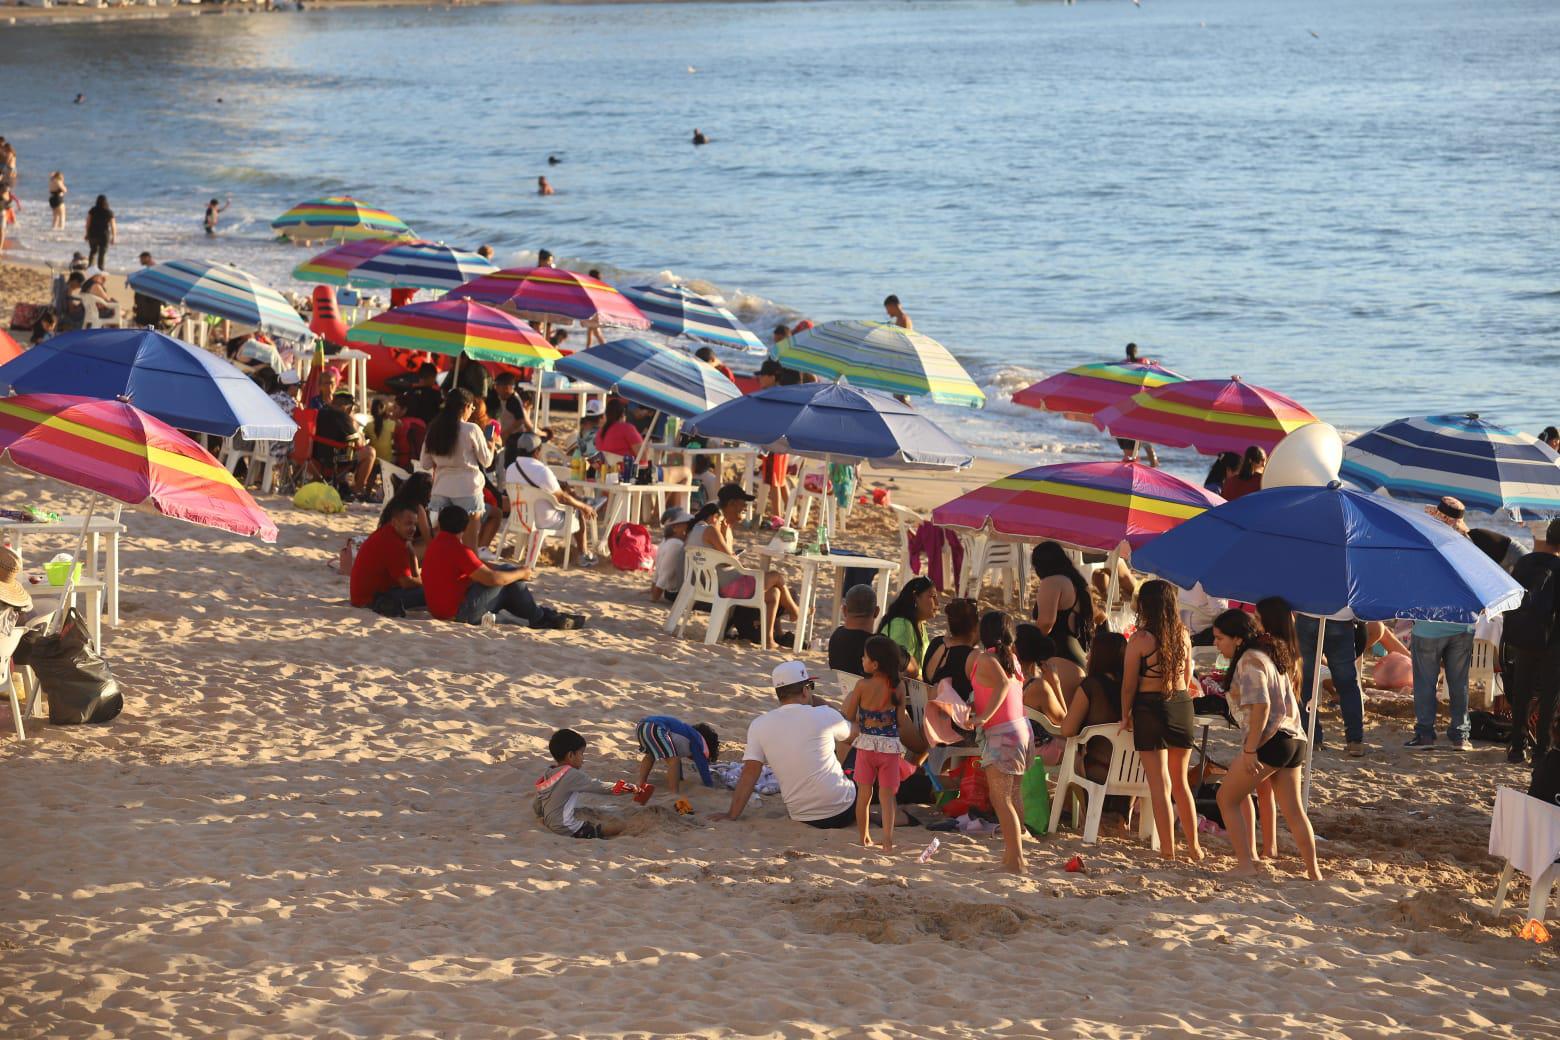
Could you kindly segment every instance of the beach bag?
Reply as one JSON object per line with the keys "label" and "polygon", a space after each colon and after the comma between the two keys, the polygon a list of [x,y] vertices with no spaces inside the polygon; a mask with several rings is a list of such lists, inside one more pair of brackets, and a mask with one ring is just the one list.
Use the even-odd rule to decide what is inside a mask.
{"label": "beach bag", "polygon": [[50,635],[28,632],[14,653],[14,663],[32,668],[47,700],[51,725],[101,724],[113,720],[122,710],[123,698],[107,663],[92,647],[81,614],[72,608],[59,634]]}
{"label": "beach bag", "polygon": [[[1028,768],[1021,781],[1021,794],[1024,813],[1024,822],[1028,830],[1036,836],[1045,834],[1048,830],[1051,807],[1047,778],[1047,764],[1037,757]],[[1051,744],[1061,745],[1064,741],[1052,739]]]}
{"label": "beach bag", "polygon": [[1557,591],[1555,569],[1548,558],[1533,554],[1520,560],[1513,569],[1512,576],[1526,590],[1521,604],[1503,615],[1502,638],[1507,645],[1524,649],[1543,649],[1553,636]]}
{"label": "beach bag", "polygon": [[343,575],[351,575],[357,553],[367,538],[359,536],[353,536],[346,539],[340,551],[338,559],[338,572]]}
{"label": "beach bag", "polygon": [[304,485],[294,495],[293,504],[296,508],[325,513],[336,513],[345,512],[346,508],[338,491],[324,482],[316,481]]}
{"label": "beach bag", "polygon": [[31,329],[46,308],[40,305],[24,303],[16,303],[13,308],[9,326],[14,329]]}
{"label": "beach bag", "polygon": [[612,564],[620,571],[650,570],[655,567],[656,548],[651,540],[650,533],[644,525],[630,522],[619,522],[612,527],[608,540]]}

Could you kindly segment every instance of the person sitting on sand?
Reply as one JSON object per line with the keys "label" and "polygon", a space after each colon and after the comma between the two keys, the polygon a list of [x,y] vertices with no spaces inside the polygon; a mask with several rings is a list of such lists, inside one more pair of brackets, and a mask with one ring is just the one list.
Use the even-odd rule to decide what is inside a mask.
{"label": "person sitting on sand", "polygon": [[779,706],[753,720],[747,731],[743,765],[728,811],[710,817],[715,820],[739,820],[766,763],[776,778],[789,818],[819,829],[836,829],[854,826],[857,793],[853,782],[845,776],[840,763],[840,747],[851,739],[851,727],[839,711],[817,699],[814,693],[816,682],[803,661],[790,660],[773,669],[772,679]]}
{"label": "person sitting on sand", "polygon": [[1255,826],[1250,807],[1250,795],[1262,781],[1272,777],[1277,802],[1311,880],[1321,880],[1314,834],[1301,799],[1301,770],[1306,750],[1294,683],[1300,680],[1300,666],[1294,655],[1292,639],[1260,631],[1251,615],[1233,608],[1215,619],[1215,647],[1231,661],[1229,676],[1231,701],[1242,730],[1242,751],[1220,784],[1217,801],[1237,859],[1231,875],[1250,876],[1258,873]]}
{"label": "person sitting on sand", "polygon": [[561,613],[553,608],[538,605],[525,583],[533,577],[532,570],[501,563],[486,563],[461,538],[470,516],[460,505],[445,505],[438,515],[438,531],[428,549],[423,562],[423,579],[429,613],[435,618],[475,625],[495,623],[517,625],[526,624],[535,629],[581,629],[587,620],[583,615]]}
{"label": "person sitting on sand", "polygon": [[682,773],[681,760],[686,759],[692,762],[705,787],[714,787],[714,780],[710,767],[717,759],[720,745],[717,732],[706,723],[690,725],[672,716],[658,715],[644,718],[635,725],[635,738],[642,753],[637,781],[641,787],[645,785],[656,762],[664,761],[666,765],[668,791],[675,796],[680,792]]}
{"label": "person sitting on sand", "polygon": [[354,558],[350,578],[350,600],[353,606],[370,608],[379,614],[395,617],[404,616],[408,610],[425,608],[426,600],[412,543],[416,533],[420,509],[410,502],[393,507],[386,505],[388,520],[363,542]]}
{"label": "person sitting on sand", "polygon": [[879,609],[876,592],[870,585],[858,584],[847,590],[842,601],[842,624],[831,634],[828,645],[828,663],[832,670],[854,674],[862,674],[864,648],[875,633]]}
{"label": "person sitting on sand", "polygon": [[652,602],[675,599],[683,584],[686,542],[694,522],[694,516],[682,507],[671,507],[662,517],[662,540],[656,555],[656,561],[650,594]]}
{"label": "person sitting on sand", "polygon": [[617,820],[581,821],[575,814],[580,796],[586,794],[619,795],[636,793],[634,787],[622,781],[612,783],[594,780],[583,772],[584,755],[589,743],[573,729],[560,729],[549,738],[548,749],[556,766],[535,783],[534,814],[548,829],[562,836],[584,839],[601,839],[619,836],[623,831],[623,823]]}
{"label": "person sitting on sand", "polygon": [[877,786],[883,833],[883,852],[893,852],[893,831],[897,810],[897,794],[902,782],[916,770],[906,760],[899,736],[900,728],[911,726],[900,668],[902,660],[898,645],[886,636],[874,635],[867,639],[859,666],[864,676],[847,696],[841,715],[852,725],[854,754],[853,776],[856,789],[855,820],[861,846],[870,848],[874,843],[870,834],[869,811],[873,786]]}
{"label": "person sitting on sand", "polygon": [[381,527],[388,523],[393,511],[402,508],[410,508],[415,514],[415,531],[410,540],[416,557],[421,561],[433,536],[432,524],[428,511],[433,483],[432,474],[422,471],[412,473],[396,487],[383,489],[388,498],[382,510],[379,521]]}
{"label": "person sitting on sand", "polygon": [[34,346],[55,334],[58,326],[58,319],[54,311],[46,307],[38,316],[31,326],[28,346]]}

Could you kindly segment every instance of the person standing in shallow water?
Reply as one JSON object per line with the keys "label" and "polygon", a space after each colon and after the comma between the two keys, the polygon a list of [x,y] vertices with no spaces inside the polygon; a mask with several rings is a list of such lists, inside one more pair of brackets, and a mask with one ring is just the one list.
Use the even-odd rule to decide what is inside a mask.
{"label": "person standing in shallow water", "polygon": [[108,247],[116,241],[117,229],[115,214],[109,206],[106,195],[98,195],[94,205],[87,213],[84,238],[89,247],[88,260],[90,264],[94,264],[101,270],[106,270],[106,256]]}
{"label": "person standing in shallow water", "polygon": [[913,321],[904,310],[897,295],[891,294],[883,301],[884,309],[891,323],[907,330],[913,330]]}

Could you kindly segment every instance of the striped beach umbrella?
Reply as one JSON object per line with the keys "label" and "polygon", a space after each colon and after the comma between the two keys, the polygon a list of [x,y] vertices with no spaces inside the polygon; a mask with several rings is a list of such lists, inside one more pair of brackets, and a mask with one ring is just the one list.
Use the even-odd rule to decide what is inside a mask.
{"label": "striped beach umbrella", "polygon": [[1108,407],[1096,415],[1096,424],[1116,437],[1175,447],[1192,447],[1201,454],[1240,453],[1253,444],[1269,452],[1290,432],[1318,419],[1297,402],[1273,391],[1243,382],[1238,376],[1225,380],[1187,380],[1137,392],[1125,401]]}
{"label": "striped beach umbrella", "polygon": [[314,337],[308,326],[281,294],[239,268],[191,260],[172,260],[141,268],[129,275],[127,281],[135,292],[169,303],[186,306],[192,310],[220,317],[294,341],[308,341]]}
{"label": "striped beach umbrella", "polygon": [[298,242],[326,241],[330,240],[347,241],[363,239],[410,239],[415,237],[409,227],[397,217],[383,210],[372,207],[352,197],[342,195],[309,200],[294,206],[272,221],[271,226],[279,234]]}
{"label": "striped beach umbrella", "polygon": [[1505,509],[1520,519],[1521,510],[1543,515],[1560,514],[1560,455],[1536,438],[1483,420],[1471,414],[1403,418],[1365,433],[1346,446],[1341,477],[1370,490],[1383,489],[1395,497],[1435,502],[1447,495],[1458,497],[1468,508],[1491,513]]}
{"label": "striped beach umbrella", "polygon": [[170,426],[127,403],[53,394],[31,394],[0,398],[0,457],[22,469],[100,495],[122,504],[149,508],[163,515],[243,535],[255,535],[266,541],[275,541],[278,529],[235,478],[199,445]]}
{"label": "striped beach umbrella", "polygon": [[563,355],[526,322],[493,307],[472,301],[446,299],[410,304],[381,313],[350,328],[347,339],[349,344],[416,350],[454,357],[463,355],[476,360],[498,362],[518,367],[549,367]]}
{"label": "striped beach umbrella", "polygon": [[984,405],[985,395],[947,349],[928,336],[887,323],[854,320],[825,322],[781,341],[775,356],[786,367],[833,379],[842,377],[856,386],[902,395],[927,396],[937,403],[980,408]]}
{"label": "striped beach umbrella", "polygon": [[741,396],[739,388],[720,372],[690,356],[638,338],[624,338],[598,345],[562,358],[555,366],[556,372],[616,393],[627,400],[685,420]]}
{"label": "striped beach umbrella", "polygon": [[614,287],[584,275],[555,267],[506,268],[476,279],[451,291],[447,297],[455,299],[470,299],[511,310],[528,318],[555,323],[573,321],[638,329],[650,329],[650,321]]}
{"label": "striped beach umbrella", "polygon": [[765,354],[767,349],[758,336],[745,327],[731,312],[708,297],[700,295],[680,285],[660,286],[644,285],[622,289],[623,295],[636,305],[649,320],[652,329],[669,336],[684,336],[753,354]]}
{"label": "striped beach umbrella", "polygon": [[1106,407],[1120,403],[1139,391],[1154,389],[1169,383],[1184,382],[1186,378],[1153,362],[1122,360],[1082,365],[1050,376],[1014,394],[1012,402],[1023,406],[1062,414],[1068,418],[1098,425],[1097,414]]}
{"label": "striped beach umbrella", "polygon": [[362,240],[335,247],[295,267],[291,275],[296,280],[323,284],[369,288],[416,288],[447,291],[496,270],[496,266],[482,256],[439,243],[419,240],[404,242],[377,240]]}
{"label": "striped beach umbrella", "polygon": [[1037,467],[1019,472],[965,494],[933,509],[932,520],[939,525],[980,530],[989,522],[997,533],[1024,539],[1051,539],[1081,548],[1111,552],[1124,541],[1135,549],[1203,511],[1223,504],[1223,498],[1160,470],[1129,461],[1069,463]]}

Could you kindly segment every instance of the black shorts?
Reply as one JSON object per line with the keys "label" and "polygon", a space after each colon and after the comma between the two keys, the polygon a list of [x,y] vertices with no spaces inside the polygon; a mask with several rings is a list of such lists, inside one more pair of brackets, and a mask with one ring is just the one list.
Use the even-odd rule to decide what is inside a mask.
{"label": "black shorts", "polygon": [[833,816],[824,819],[811,821],[802,821],[808,826],[820,829],[839,829],[854,826],[856,822],[854,805],[850,805]]}
{"label": "black shorts", "polygon": [[573,838],[586,839],[602,839],[606,837],[598,823],[590,821],[583,821],[573,833]]}
{"label": "black shorts", "polygon": [[1256,756],[1260,763],[1275,769],[1298,768],[1303,762],[1306,751],[1306,740],[1281,731],[1276,733],[1257,749]]}
{"label": "black shorts", "polygon": [[1185,691],[1164,695],[1157,692],[1139,693],[1132,704],[1132,715],[1134,748],[1139,752],[1165,750],[1170,748],[1191,749],[1194,745],[1195,715],[1192,699]]}

